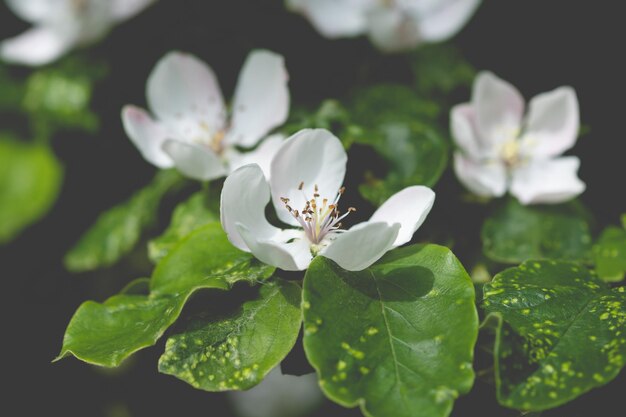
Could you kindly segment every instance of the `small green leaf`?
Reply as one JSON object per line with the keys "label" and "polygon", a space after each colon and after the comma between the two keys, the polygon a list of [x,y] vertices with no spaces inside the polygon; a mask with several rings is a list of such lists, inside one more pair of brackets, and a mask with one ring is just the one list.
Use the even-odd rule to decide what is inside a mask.
{"label": "small green leaf", "polygon": [[598,276],[606,282],[618,282],[624,279],[626,271],[626,229],[615,227],[610,227],[604,230],[597,242],[593,248],[593,258]]}
{"label": "small green leaf", "polygon": [[136,193],[128,200],[112,208],[100,215],[93,226],[81,237],[79,241],[66,255],[64,261],[66,266],[70,271],[77,272],[88,271],[109,266],[115,263],[132,250],[138,242],[143,231],[152,226],[156,219],[160,201],[168,191],[181,181],[180,175],[173,170],[158,171],[153,181],[146,187]]}
{"label": "small green leaf", "polygon": [[108,367],[116,367],[126,358],[140,349],[154,345],[164,332],[178,317],[186,298],[180,295],[155,297],[151,296],[122,294],[113,296],[101,304],[91,301],[84,302],[74,314],[66,330],[63,342],[63,346],[57,360],[71,354],[83,361],[91,364]]}
{"label": "small green leaf", "polygon": [[420,94],[430,97],[437,94],[450,94],[455,89],[459,87],[471,85],[474,79],[476,71],[461,55],[457,49],[448,44],[434,44],[425,46],[420,48],[414,53],[413,68],[416,80],[415,84]]}
{"label": "small green leaf", "polygon": [[91,301],[82,304],[71,319],[65,334],[59,359],[71,354],[79,359],[92,364],[109,367],[116,367],[126,358],[136,351],[154,344],[177,318],[188,299],[195,291],[202,289],[228,290],[238,280],[253,282],[267,278],[273,273],[273,268],[259,263],[250,255],[231,246],[219,223],[212,223],[191,234],[177,245],[159,264],[150,282],[151,292],[146,295],[142,292],[148,289],[144,278],[137,280],[127,286],[120,295],[112,297],[101,304]]}
{"label": "small green leaf", "polygon": [[56,200],[61,188],[63,176],[63,168],[52,152],[47,146],[21,142],[8,138],[3,135],[0,142],[0,244],[7,242],[20,233],[24,228],[37,221],[47,213]]}
{"label": "small green leaf", "polygon": [[485,285],[483,306],[488,313],[499,314],[504,322],[497,336],[495,347],[496,383],[499,402],[505,406],[524,410],[537,411],[555,407],[573,399],[595,387],[606,384],[617,375],[626,362],[626,295],[624,287],[611,289],[581,265],[572,262],[558,261],[529,261],[515,268],[508,269],[495,276],[493,281]]}
{"label": "small green leaf", "polygon": [[510,263],[516,263],[531,259],[539,259],[543,258],[554,259],[579,260],[587,258],[591,242],[589,226],[584,209],[575,201],[569,203],[557,205],[523,206],[513,198],[509,198],[503,205],[498,208],[492,216],[485,221],[482,230],[483,251],[487,257],[497,262]]}
{"label": "small green leaf", "polygon": [[171,222],[169,226],[162,235],[152,240],[148,244],[148,250],[150,259],[154,262],[160,261],[177,243],[194,230],[211,222],[219,220],[219,216],[214,211],[210,209],[207,200],[208,196],[205,192],[201,191],[191,196],[189,199],[179,204],[175,209],[173,213]]}
{"label": "small green leaf", "polygon": [[308,359],[317,371],[322,389],[331,400],[348,407],[359,405],[367,417],[435,417],[448,415],[457,396],[470,390],[474,380],[472,361],[478,326],[473,286],[467,273],[457,259],[447,248],[434,245],[415,245],[392,251],[371,267],[359,272],[345,271],[326,258],[318,257],[310,265],[304,280],[303,305],[305,334],[304,346]]}
{"label": "small green leaf", "polygon": [[243,280],[253,283],[263,281],[271,276],[275,268],[260,262],[250,254],[239,250],[230,243],[220,223],[214,222],[201,228],[189,235],[176,246],[170,253],[159,262],[153,274],[151,282],[151,291],[156,294],[176,294],[188,292],[191,288],[204,287],[227,289],[236,282]]}
{"label": "small green leaf", "polygon": [[239,311],[225,316],[214,311],[192,322],[183,332],[173,335],[167,340],[166,349],[159,361],[159,372],[175,376],[195,387],[209,391],[245,390],[261,382],[264,377],[285,358],[295,343],[301,326],[301,312],[300,308],[301,290],[299,286],[290,282],[278,280],[262,285],[257,299],[245,302]]}

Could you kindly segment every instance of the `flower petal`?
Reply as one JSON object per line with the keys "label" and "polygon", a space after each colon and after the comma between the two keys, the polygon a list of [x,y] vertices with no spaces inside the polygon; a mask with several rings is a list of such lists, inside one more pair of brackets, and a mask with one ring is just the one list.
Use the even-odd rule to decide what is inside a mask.
{"label": "flower petal", "polygon": [[237,223],[236,226],[239,233],[252,254],[262,262],[287,271],[297,271],[306,269],[310,263],[312,259],[309,242],[305,239],[296,239],[286,244],[286,241],[275,239],[261,239],[241,223]]}
{"label": "flower petal", "polygon": [[241,224],[254,235],[261,239],[268,239],[278,234],[280,230],[269,223],[265,216],[265,208],[270,199],[270,187],[259,166],[252,164],[238,168],[229,175],[224,182],[221,194],[220,207],[220,215],[222,226],[232,244],[241,250],[250,251],[238,230],[236,224]]}
{"label": "flower petal", "polygon": [[[287,139],[275,155],[270,168],[270,184],[272,199],[280,220],[288,224],[298,226],[299,224],[285,208],[281,198],[288,198],[290,206],[296,209],[301,209],[305,204],[304,193],[309,198],[313,198],[313,187],[317,185],[322,198],[334,199],[344,179],[346,169],[347,155],[339,139],[325,129],[305,129],[298,132]],[[298,189],[300,183],[304,183],[303,190]]]}
{"label": "flower petal", "polygon": [[162,169],[174,167],[174,163],[170,157],[162,150],[162,145],[167,138],[167,134],[164,128],[150,117],[145,110],[131,105],[125,105],[122,110],[122,122],[126,133],[145,159],[152,164]]}
{"label": "flower petal", "polygon": [[32,23],[36,22],[49,21],[52,16],[63,14],[70,15],[70,2],[66,1],[34,0],[6,0],[5,2],[8,8],[19,17],[27,21]]}
{"label": "flower petal", "polygon": [[173,160],[177,169],[186,176],[194,179],[207,181],[227,175],[227,171],[222,162],[216,154],[208,148],[203,146],[192,143],[187,143],[169,139],[165,141],[162,146],[163,151]]}
{"label": "flower petal", "polygon": [[111,3],[111,13],[114,19],[120,21],[128,19],[139,13],[154,2],[156,0],[109,0]]}
{"label": "flower petal", "polygon": [[481,140],[486,147],[495,148],[504,142],[517,137],[521,126],[521,122],[524,110],[524,99],[516,88],[507,82],[499,78],[490,72],[484,71],[475,78],[473,89],[472,102],[477,118],[477,125]]}
{"label": "flower petal", "polygon": [[391,225],[385,222],[370,222],[361,223],[354,226],[350,229],[340,234],[326,247],[319,254],[334,261],[344,269],[352,271],[359,271],[368,267],[378,260],[389,250],[394,247],[401,225],[398,223]]}
{"label": "flower petal", "polygon": [[426,218],[434,203],[435,197],[435,193],[430,188],[423,186],[410,186],[394,194],[382,205],[377,209],[368,222],[385,222],[390,225],[397,224],[401,226],[395,241],[392,247],[397,247],[410,241],[415,231],[419,228]]}
{"label": "flower petal", "polygon": [[482,0],[443,0],[445,1],[429,2],[433,5],[428,12],[419,16],[419,21],[418,25],[421,38],[430,42],[439,42],[449,39],[462,29],[475,12]]}
{"label": "flower petal", "polygon": [[523,204],[554,204],[567,201],[581,194],[586,188],[585,183],[578,178],[577,174],[580,164],[580,160],[574,156],[547,160],[532,161],[528,166],[514,170],[510,192]]}
{"label": "flower petal", "polygon": [[495,156],[494,148],[485,147],[478,137],[476,115],[473,107],[471,103],[464,103],[453,107],[450,114],[450,129],[454,140],[457,146],[467,155],[474,159],[478,160],[482,158]]}
{"label": "flower petal", "polygon": [[486,197],[499,197],[505,194],[507,187],[507,172],[504,165],[496,161],[490,161],[482,163],[476,162],[458,152],[454,152],[454,167],[457,177],[462,184],[475,194]]}
{"label": "flower petal", "polygon": [[176,123],[182,119],[192,119],[210,133],[216,133],[223,129],[225,121],[225,109],[222,94],[213,71],[203,62],[192,55],[180,52],[170,52],[160,59],[152,71],[147,82],[147,100],[151,110],[160,120],[172,123]]}
{"label": "flower petal", "polygon": [[526,131],[523,138],[524,144],[529,147],[528,151],[533,157],[548,158],[560,155],[574,145],[578,136],[579,124],[579,106],[575,91],[570,87],[560,87],[550,92],[539,94],[530,101],[528,117],[526,123]]}
{"label": "flower petal", "polygon": [[373,9],[368,15],[368,31],[370,39],[375,46],[382,51],[393,52],[412,49],[420,43],[421,39],[417,25],[417,21],[397,8],[392,8],[383,7]]}
{"label": "flower petal", "polygon": [[225,140],[229,143],[251,148],[272,129],[284,123],[287,118],[289,110],[289,91],[287,86],[288,76],[282,56],[266,50],[256,50],[249,54],[240,73],[234,97],[231,121],[231,127]]}
{"label": "flower petal", "polygon": [[365,32],[367,25],[366,13],[374,1],[370,0],[288,0],[288,5],[290,9],[297,11],[306,16],[317,31],[326,37],[331,38],[348,37],[357,36]]}
{"label": "flower petal", "polygon": [[266,178],[270,179],[270,167],[272,159],[285,140],[285,136],[282,134],[273,134],[264,139],[256,149],[246,152],[239,152],[232,148],[230,148],[225,151],[225,155],[229,163],[229,169],[231,172],[242,166],[250,164],[257,164],[262,170]]}
{"label": "flower petal", "polygon": [[75,45],[76,39],[68,33],[62,34],[49,28],[41,27],[36,27],[26,31],[19,35],[5,40],[0,43],[0,55],[4,61],[12,63],[34,66],[45,65],[57,59]]}

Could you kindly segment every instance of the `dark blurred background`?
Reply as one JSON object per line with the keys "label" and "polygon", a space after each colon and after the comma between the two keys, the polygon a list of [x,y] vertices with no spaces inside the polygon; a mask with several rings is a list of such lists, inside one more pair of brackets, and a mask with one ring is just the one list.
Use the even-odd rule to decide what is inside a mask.
{"label": "dark blurred background", "polygon": [[[285,10],[281,0],[176,1],[164,0],[117,28],[102,42],[81,53],[108,64],[109,75],[96,85],[92,108],[100,116],[101,128],[96,135],[61,130],[53,139],[53,148],[67,169],[61,197],[47,217],[0,250],[2,270],[2,347],[4,391],[1,407],[7,416],[37,416],[142,417],[171,415],[231,417],[225,396],[195,390],[181,381],[158,373],[156,365],[163,343],[134,355],[120,370],[110,371],[94,368],[71,358],[51,365],[60,348],[65,326],[80,303],[87,299],[104,300],[136,276],[131,260],[102,272],[74,276],[65,271],[60,259],[103,209],[122,201],[150,180],[154,172],[123,133],[119,115],[122,105],[129,103],[145,106],[144,91],[146,77],[157,60],[170,49],[189,51],[206,61],[216,71],[226,99],[231,96],[242,62],[251,48],[267,48],[284,55],[290,74],[291,102],[315,105],[324,98],[345,97],[363,64],[375,62],[374,81],[406,81],[407,71],[399,57],[381,55],[364,39],[330,41],[320,36],[306,20]],[[626,70],[622,57],[625,30],[619,2],[588,2],[565,0],[486,0],[465,29],[452,41],[477,69],[489,69],[518,87],[527,98],[565,84],[574,86],[580,99],[582,122],[591,128],[572,152],[582,159],[581,177],[589,186],[582,199],[596,217],[598,227],[619,222],[619,215],[626,210],[623,193],[626,164],[623,149],[625,116]],[[601,413],[605,417],[623,415],[619,407],[626,383],[624,372],[610,386],[590,392],[567,406],[542,415],[575,417]],[[472,394],[457,401],[453,416],[515,416],[519,413],[496,407],[492,387],[478,382]],[[0,39],[15,35],[29,26],[0,5]],[[315,416],[359,416],[358,410],[345,410],[328,402]],[[457,207],[436,206],[437,217],[464,218]],[[435,187],[439,195],[459,185],[448,175]]]}

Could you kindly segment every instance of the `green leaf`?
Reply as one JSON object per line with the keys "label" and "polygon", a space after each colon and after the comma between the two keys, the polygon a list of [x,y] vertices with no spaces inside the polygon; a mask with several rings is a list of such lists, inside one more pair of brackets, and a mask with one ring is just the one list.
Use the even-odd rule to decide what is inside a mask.
{"label": "green leaf", "polygon": [[300,308],[301,290],[299,286],[291,282],[279,280],[262,285],[257,298],[244,303],[239,311],[226,315],[213,311],[194,321],[182,332],[168,338],[165,351],[159,361],[159,372],[175,376],[195,387],[209,391],[245,390],[261,382],[264,377],[285,358],[295,343],[301,326],[301,312]]}
{"label": "green leaf", "polygon": [[130,199],[101,214],[91,228],[82,236],[78,242],[66,255],[64,261],[68,270],[75,272],[88,271],[112,265],[133,249],[140,239],[142,232],[152,226],[155,222],[160,202],[167,192],[182,181],[180,175],[173,170],[158,171],[153,181],[147,186],[133,195]]}
{"label": "green leaf", "polygon": [[102,304],[91,301],[82,304],[72,318],[66,331],[59,359],[71,354],[79,359],[92,364],[109,367],[116,367],[126,358],[136,351],[154,344],[178,317],[183,307],[191,295],[201,289],[215,289],[226,290],[239,280],[254,282],[267,278],[273,273],[274,268],[259,263],[250,255],[231,246],[219,223],[212,223],[198,230],[179,243],[159,264],[150,282],[151,292],[146,295],[141,293],[148,288],[144,279],[137,280],[127,286],[120,295],[113,296]]}
{"label": "green leaf", "polygon": [[415,245],[392,251],[371,267],[359,272],[345,271],[327,258],[317,257],[310,266],[304,280],[303,303],[305,333],[304,346],[309,361],[317,371],[322,389],[329,398],[346,407],[360,405],[365,416],[382,417],[436,417],[449,415],[457,395],[470,391],[475,377],[472,368],[473,348],[477,338],[477,315],[474,303],[474,288],[467,273],[449,249],[434,245]]}
{"label": "green leaf", "polygon": [[205,287],[227,289],[236,282],[243,280],[253,283],[257,283],[271,276],[275,268],[260,262],[250,254],[239,250],[230,243],[219,222],[215,222],[207,225],[190,234],[173,249],[157,266],[153,274],[150,287],[153,294],[174,294],[185,293],[194,288]]}
{"label": "green leaf", "polygon": [[[371,172],[366,174],[365,183],[359,186],[359,190],[363,197],[378,207],[395,193],[409,186],[418,184],[432,186],[436,183],[445,169],[448,158],[448,147],[440,134],[426,125],[421,125],[417,123],[408,124],[396,123],[389,123],[379,127],[378,141],[373,146],[381,156],[385,158],[388,164],[388,172],[384,178],[379,178]],[[372,138],[376,137],[373,133]]]}
{"label": "green leaf", "polygon": [[45,145],[21,142],[8,138],[3,135],[0,142],[0,244],[7,242],[19,234],[24,228],[37,221],[47,213],[56,200],[61,188],[63,176],[63,168],[50,149]]}
{"label": "green leaf", "polygon": [[152,240],[148,244],[148,251],[150,259],[154,262],[160,261],[177,243],[190,233],[202,226],[214,221],[219,221],[219,216],[209,206],[207,193],[200,191],[191,196],[189,199],[181,203],[175,208],[170,225],[162,235]]}
{"label": "green leaf", "polygon": [[483,251],[487,257],[497,262],[510,263],[516,263],[531,259],[547,258],[552,259],[580,260],[587,258],[590,247],[591,239],[586,213],[580,204],[575,201],[569,203],[557,205],[523,206],[513,198],[509,198],[503,205],[498,208],[492,216],[485,221],[482,230]]}
{"label": "green leaf", "polygon": [[495,347],[496,383],[499,402],[505,406],[524,410],[537,411],[555,407],[573,399],[595,387],[604,385],[616,376],[625,363],[626,353],[626,295],[624,287],[611,289],[581,265],[572,262],[558,261],[529,261],[516,268],[508,269],[495,276],[492,282],[485,285],[483,306],[487,313],[499,314],[504,322],[497,336]]}
{"label": "green leaf", "polygon": [[32,73],[26,81],[24,95],[22,99],[22,107],[34,120],[36,129],[40,129],[40,134],[47,135],[57,127],[70,128],[78,128],[89,131],[94,131],[98,126],[98,116],[89,109],[91,100],[94,82],[99,79],[106,73],[106,69],[101,65],[70,57],[53,66],[40,69]]}
{"label": "green leaf", "polygon": [[430,97],[437,94],[450,94],[455,88],[471,85],[474,79],[476,71],[462,56],[458,50],[449,44],[432,44],[420,48],[414,53],[413,68],[416,79],[416,84],[417,89],[422,95]]}
{"label": "green leaf", "polygon": [[354,142],[372,147],[386,161],[386,172],[382,179],[372,171],[366,172],[365,183],[358,188],[365,199],[376,205],[380,205],[396,192],[408,186],[419,184],[431,186],[436,183],[447,165],[448,149],[446,141],[437,126],[437,119],[440,109],[435,103],[418,98],[414,91],[407,87],[399,85],[379,85],[361,91],[355,96],[351,110],[353,125],[342,138],[348,145]]}
{"label": "green leaf", "polygon": [[626,271],[626,229],[615,227],[610,227],[604,230],[597,242],[593,248],[593,258],[598,276],[605,281],[610,282],[618,282],[624,279]]}

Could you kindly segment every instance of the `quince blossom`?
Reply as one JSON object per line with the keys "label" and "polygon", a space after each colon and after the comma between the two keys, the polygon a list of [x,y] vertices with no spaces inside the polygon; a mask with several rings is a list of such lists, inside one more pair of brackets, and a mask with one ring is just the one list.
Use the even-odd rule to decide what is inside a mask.
{"label": "quince blossom", "polygon": [[570,87],[561,87],[549,92],[539,94],[530,101],[527,114],[524,119],[524,99],[515,87],[489,72],[481,72],[474,82],[471,102],[455,106],[451,112],[451,127],[452,135],[459,149],[454,155],[454,166],[458,178],[468,189],[478,195],[490,197],[501,197],[508,190],[523,204],[550,203],[561,203],[581,194],[585,189],[585,184],[576,176],[581,161],[575,156],[559,156],[574,145],[577,139],[579,127],[579,107],[575,91]]}
{"label": "quince blossom", "polygon": [[[341,186],[345,176],[347,155],[339,139],[325,129],[305,129],[293,135],[284,142],[271,162],[269,182],[257,164],[246,165],[236,170],[227,177],[222,190],[220,211],[222,226],[232,244],[243,251],[250,252],[261,261],[285,270],[305,270],[315,256],[320,255],[333,260],[344,269],[356,271],[367,268],[391,249],[409,241],[425,219],[434,202],[435,194],[430,188],[422,186],[409,186],[389,198],[372,216],[369,221],[356,224],[347,230],[341,229],[341,222],[355,208],[349,208],[342,214],[338,207],[344,190]],[[271,199],[280,221],[297,228],[281,229],[269,223],[265,216],[265,207]]]}
{"label": "quince blossom", "polygon": [[186,176],[200,180],[209,180],[221,177],[240,166],[251,163],[258,163],[267,172],[272,157],[285,138],[280,135],[272,135],[265,140],[253,151],[241,153],[235,147],[249,148],[256,145],[271,129],[284,123],[288,115],[289,105],[288,77],[282,56],[265,50],[257,50],[249,54],[240,73],[229,120],[220,88],[211,68],[194,56],[179,52],[170,52],[157,63],[147,81],[147,101],[155,119],[144,110],[131,105],[125,106],[122,111],[122,119],[126,133],[147,161],[160,168],[175,167]]}
{"label": "quince blossom", "polygon": [[0,42],[0,56],[4,61],[33,66],[44,65],[57,59],[74,47],[82,46],[95,42],[105,35],[114,25],[137,14],[151,4],[155,0],[6,0],[7,6],[19,17],[29,22],[33,23],[34,27],[15,37]]}
{"label": "quince blossom", "polygon": [[440,42],[453,36],[468,22],[482,0],[287,0],[289,8],[306,16],[320,33],[329,38],[351,37],[366,34],[377,48],[390,52],[412,49],[424,42]]}

